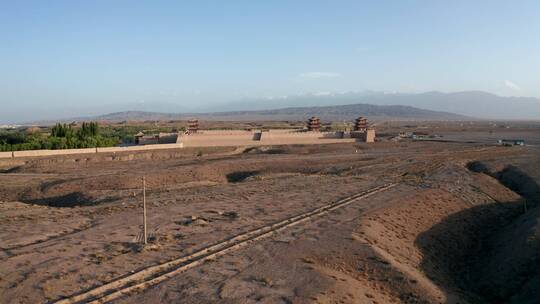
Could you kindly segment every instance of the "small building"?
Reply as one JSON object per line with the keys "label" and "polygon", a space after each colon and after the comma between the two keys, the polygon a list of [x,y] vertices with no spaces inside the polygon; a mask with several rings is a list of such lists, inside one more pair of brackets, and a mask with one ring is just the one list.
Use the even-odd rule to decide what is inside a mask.
{"label": "small building", "polygon": [[411,132],[399,132],[399,133],[398,137],[401,138],[411,138],[413,137],[413,133]]}
{"label": "small building", "polygon": [[430,138],[430,134],[426,132],[418,131],[412,133],[412,139],[417,140],[421,140],[428,139]]}
{"label": "small building", "polygon": [[136,145],[140,145],[163,144],[167,144],[176,143],[178,139],[178,133],[164,133],[162,132],[156,135],[146,135],[142,132],[138,132],[134,137],[135,141],[134,139]]}
{"label": "small building", "polygon": [[178,132],[169,133],[165,133],[161,132],[158,135],[158,143],[161,144],[169,144],[176,143],[178,138]]}
{"label": "small building", "polygon": [[499,141],[498,139],[498,144],[504,146],[524,146],[525,144],[525,140],[521,139],[500,139]]}
{"label": "small building", "polygon": [[145,135],[144,133],[140,132],[134,136],[135,140],[134,140],[136,145],[140,145],[157,144],[159,143],[159,135]]}

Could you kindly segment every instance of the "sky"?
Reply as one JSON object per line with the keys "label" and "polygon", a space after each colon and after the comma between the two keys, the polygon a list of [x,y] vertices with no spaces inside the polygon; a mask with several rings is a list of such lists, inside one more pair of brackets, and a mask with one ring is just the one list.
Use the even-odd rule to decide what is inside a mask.
{"label": "sky", "polygon": [[0,1],[0,122],[79,114],[84,115],[126,110],[133,104],[175,104],[179,110],[209,109],[234,100],[312,93],[359,91],[367,90],[410,93],[430,91],[446,92],[480,90],[506,96],[525,96],[540,97],[540,1],[358,1],[97,1]]}

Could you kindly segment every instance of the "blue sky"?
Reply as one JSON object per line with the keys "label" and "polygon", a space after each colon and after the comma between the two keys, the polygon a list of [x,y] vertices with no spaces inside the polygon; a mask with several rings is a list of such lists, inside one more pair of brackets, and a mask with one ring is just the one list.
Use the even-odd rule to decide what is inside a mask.
{"label": "blue sky", "polygon": [[3,109],[0,120],[26,119],[33,108],[47,118],[53,112],[69,115],[77,111],[87,115],[94,111],[108,112],[103,107],[115,109],[135,103],[173,103],[187,109],[197,109],[244,98],[290,95],[306,93],[375,90],[379,91],[404,92],[482,90],[502,95],[540,97],[540,1],[315,1],[0,1],[0,103]]}

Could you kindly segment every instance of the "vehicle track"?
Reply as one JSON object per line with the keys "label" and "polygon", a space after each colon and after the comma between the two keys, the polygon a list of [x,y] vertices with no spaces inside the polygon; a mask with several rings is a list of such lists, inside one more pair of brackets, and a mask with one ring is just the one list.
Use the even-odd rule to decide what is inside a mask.
{"label": "vehicle track", "polygon": [[134,292],[138,292],[171,278],[180,273],[197,266],[207,261],[223,255],[246,246],[254,242],[268,237],[287,228],[294,226],[325,214],[336,209],[344,207],[358,200],[393,187],[398,183],[388,183],[364,191],[312,210],[283,220],[273,224],[269,225],[240,234],[216,244],[206,247],[190,255],[178,258],[162,264],[151,266],[133,274],[128,275],[100,286],[51,303],[58,304],[91,303],[103,303],[111,301]]}
{"label": "vehicle track", "polygon": [[92,220],[87,222],[86,222],[79,226],[67,232],[58,234],[56,235],[52,235],[43,239],[37,240],[29,243],[21,244],[5,247],[0,247],[0,250],[4,252],[8,258],[12,258],[21,255],[29,253],[27,252],[18,252],[14,253],[13,251],[20,250],[29,247],[42,244],[46,242],[55,241],[60,240],[64,238],[92,228],[96,226],[96,220]]}

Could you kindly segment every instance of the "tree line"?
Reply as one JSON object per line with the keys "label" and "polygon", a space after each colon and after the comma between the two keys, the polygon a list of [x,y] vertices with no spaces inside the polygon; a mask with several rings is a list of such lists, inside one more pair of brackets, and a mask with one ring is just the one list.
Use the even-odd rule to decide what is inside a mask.
{"label": "tree line", "polygon": [[72,125],[56,123],[50,130],[50,134],[39,132],[28,133],[20,130],[4,131],[0,131],[0,151],[15,151],[26,150],[49,149],[70,149],[81,148],[104,147],[115,146],[120,143],[119,137],[112,135],[104,136],[100,134],[100,127],[97,122],[83,122],[80,127],[73,127]]}

